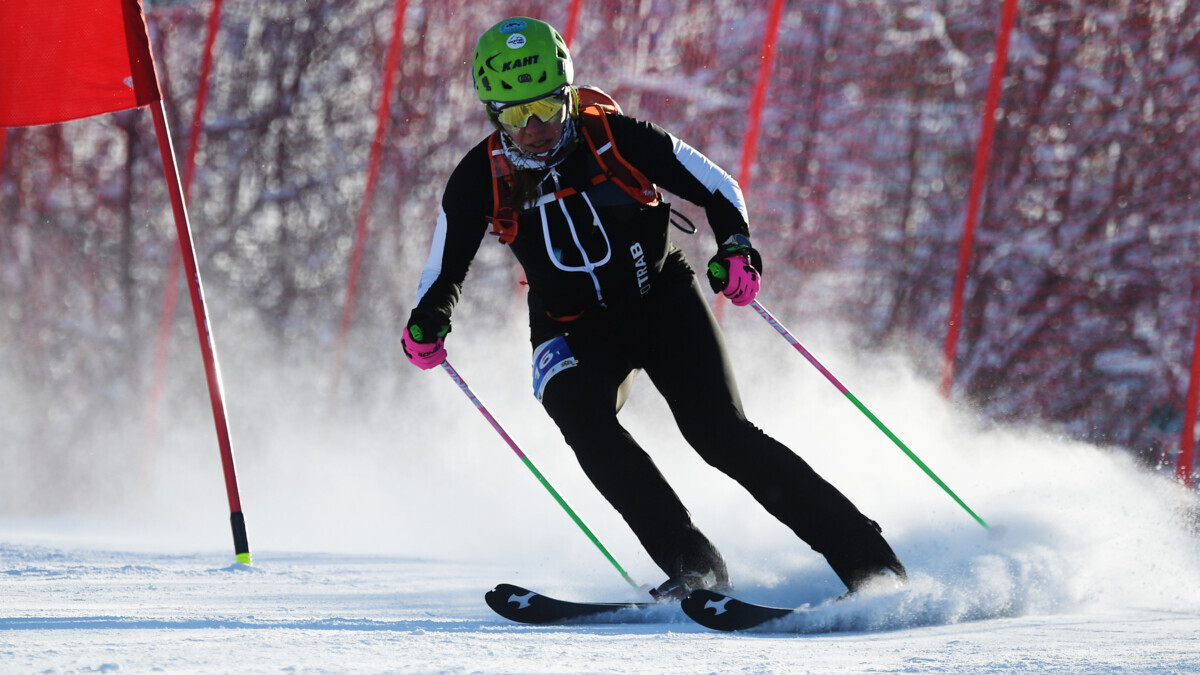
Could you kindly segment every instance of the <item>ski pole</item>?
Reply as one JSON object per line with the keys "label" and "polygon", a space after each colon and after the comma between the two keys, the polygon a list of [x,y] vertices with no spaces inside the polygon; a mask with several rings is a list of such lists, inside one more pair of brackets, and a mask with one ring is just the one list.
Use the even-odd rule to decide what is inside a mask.
{"label": "ski pole", "polygon": [[483,404],[448,361],[442,361],[441,366],[497,432],[583,532],[608,560],[628,583],[636,589],[642,590],[641,586],[627,573],[602,543],[518,446]]}
{"label": "ski pole", "polygon": [[751,301],[750,306],[779,333],[818,370],[890,439],[938,485],[981,525],[991,533],[992,528],[970,508],[918,457],[807,350],[800,343],[779,321],[757,301]]}

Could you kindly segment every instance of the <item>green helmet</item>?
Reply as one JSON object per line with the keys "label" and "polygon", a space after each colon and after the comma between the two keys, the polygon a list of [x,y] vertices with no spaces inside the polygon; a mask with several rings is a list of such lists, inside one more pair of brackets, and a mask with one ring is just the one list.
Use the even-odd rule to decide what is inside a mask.
{"label": "green helmet", "polygon": [[573,66],[571,56],[564,40],[552,26],[540,20],[524,17],[513,17],[500,22],[486,31],[480,38],[475,49],[472,67],[473,83],[482,102],[513,103],[537,99],[571,84],[573,77]]}

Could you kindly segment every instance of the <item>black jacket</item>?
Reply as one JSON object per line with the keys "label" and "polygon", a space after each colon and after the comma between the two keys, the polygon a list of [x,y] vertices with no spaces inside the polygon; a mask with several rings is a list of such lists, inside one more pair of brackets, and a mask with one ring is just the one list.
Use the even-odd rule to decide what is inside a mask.
{"label": "black jacket", "polygon": [[[554,331],[555,320],[600,307],[613,307],[636,301],[644,294],[665,283],[689,283],[690,267],[669,241],[669,205],[662,203],[652,207],[637,203],[610,180],[592,186],[589,179],[599,172],[599,165],[586,143],[580,141],[572,152],[551,169],[534,170],[544,196],[570,186],[582,192],[556,200],[544,198],[542,204],[519,212],[517,237],[510,245],[525,271],[529,286],[529,304],[535,345],[545,333]],[[430,254],[423,272],[412,319],[448,324],[467,271],[489,227],[493,206],[493,184],[486,139],[467,152],[448,180]],[[617,114],[607,115],[617,152],[659,187],[704,208],[718,244],[736,234],[748,235],[748,219],[741,191],[735,180],[703,155],[654,124]]]}

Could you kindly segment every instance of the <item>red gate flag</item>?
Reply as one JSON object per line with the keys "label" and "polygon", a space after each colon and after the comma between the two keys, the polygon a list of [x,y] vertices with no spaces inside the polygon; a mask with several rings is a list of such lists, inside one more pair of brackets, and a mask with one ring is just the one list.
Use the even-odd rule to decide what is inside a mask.
{"label": "red gate flag", "polygon": [[220,375],[187,214],[140,0],[0,0],[0,128],[54,123],[146,106],[151,110],[197,326],[224,471],[237,561],[250,565],[251,561],[237,484]]}
{"label": "red gate flag", "polygon": [[143,106],[161,99],[140,0],[3,0],[0,4],[0,126],[23,126],[54,123]]}

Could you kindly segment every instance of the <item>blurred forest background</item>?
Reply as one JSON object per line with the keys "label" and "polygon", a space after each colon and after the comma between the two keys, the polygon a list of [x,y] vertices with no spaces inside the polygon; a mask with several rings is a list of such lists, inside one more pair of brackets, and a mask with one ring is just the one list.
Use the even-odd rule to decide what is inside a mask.
{"label": "blurred forest background", "polygon": [[[1200,291],[1200,4],[1170,0],[1095,2],[1021,1],[1012,35],[969,282],[952,395],[998,423],[1032,423],[1141,456],[1149,463],[1171,462],[1182,428]],[[755,243],[765,256],[764,303],[794,329],[810,319],[845,321],[859,350],[902,350],[932,380],[937,378],[1002,3],[992,0],[790,0],[784,4],[757,154],[744,182]],[[309,367],[308,388],[330,388],[358,211],[363,199],[395,3],[379,0],[230,0],[223,4],[204,124],[190,128],[210,3],[144,1],[177,155],[198,132],[199,147],[189,202],[194,239],[217,338],[247,326],[263,336],[262,356]],[[3,445],[37,458],[48,474],[68,473],[71,449],[117,416],[142,419],[153,387],[156,342],[166,294],[178,294],[179,308],[171,317],[170,368],[199,373],[195,328],[182,282],[167,285],[170,263],[179,253],[150,114],[137,110],[52,126],[8,129],[0,161],[0,378],[4,379]],[[429,244],[443,184],[461,155],[488,132],[466,67],[478,34],[506,15],[541,17],[564,30],[569,2],[406,2],[403,42],[338,400],[347,405],[397,405],[414,370],[398,360],[397,326],[405,319]],[[590,0],[583,2],[572,41],[577,83],[597,84],[614,95],[628,114],[655,121],[737,175],[769,3],[737,0]],[[510,322],[524,310],[516,265],[502,248],[486,242],[467,282],[476,322]],[[696,237],[674,236],[694,262],[706,260],[715,246],[701,213],[673,199],[701,228]],[[188,383],[174,377],[160,404],[170,411],[204,384],[198,374]]]}

